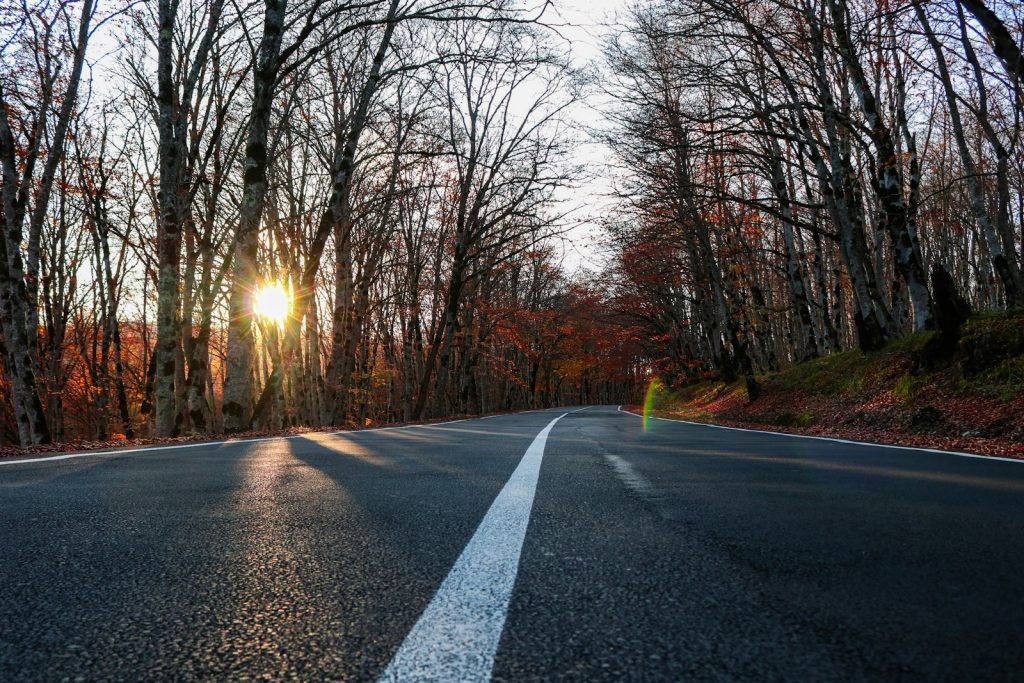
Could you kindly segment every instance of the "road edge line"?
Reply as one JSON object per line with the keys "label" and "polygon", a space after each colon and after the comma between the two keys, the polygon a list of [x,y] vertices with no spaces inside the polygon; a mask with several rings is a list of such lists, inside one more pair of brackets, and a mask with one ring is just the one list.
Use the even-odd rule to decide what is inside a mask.
{"label": "road edge line", "polygon": [[[225,446],[302,438],[314,434],[332,436],[361,434],[419,428],[429,428],[461,422],[486,419],[487,418],[466,418],[445,422],[421,424],[399,425],[351,430],[342,430],[326,432],[312,431],[306,433],[236,439],[231,438],[164,445],[154,444],[137,447],[111,450],[97,450],[48,455],[32,458],[10,457],[0,458],[0,466],[53,462],[80,458],[125,455],[133,455],[139,453],[205,447]],[[501,417],[536,412],[543,412],[554,409],[528,410],[489,416],[487,417]]]}
{"label": "road edge line", "polygon": [[[825,436],[796,434],[785,432],[736,427],[691,421],[680,419],[650,416],[657,420],[703,427],[736,431],[767,434],[794,438],[809,439],[852,445],[869,446],[882,448],[923,452],[958,456],[976,459],[1024,464],[1024,459],[930,448],[859,441]],[[618,412],[628,414],[642,419],[643,415],[622,409],[621,403],[618,407]]]}

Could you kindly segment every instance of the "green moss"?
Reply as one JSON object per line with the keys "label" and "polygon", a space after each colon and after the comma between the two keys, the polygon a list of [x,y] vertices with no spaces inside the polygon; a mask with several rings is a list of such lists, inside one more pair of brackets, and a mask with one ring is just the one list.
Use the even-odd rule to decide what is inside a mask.
{"label": "green moss", "polygon": [[919,378],[907,373],[898,378],[892,391],[895,398],[905,403],[910,402],[914,397],[923,382]]}
{"label": "green moss", "polygon": [[1015,313],[999,315],[985,315],[972,318],[963,328],[958,346],[957,360],[965,375],[985,372],[999,365],[1001,361],[1024,355],[1024,315]]}
{"label": "green moss", "polygon": [[677,405],[681,403],[688,403],[705,404],[739,390],[738,385],[725,383],[720,381],[703,382],[678,389],[665,398],[665,405]]}
{"label": "green moss", "polygon": [[923,331],[896,340],[880,351],[868,355],[853,349],[793,365],[764,377],[769,390],[788,391],[800,391],[813,394],[857,396],[874,385],[889,386],[898,381],[905,372],[906,360],[925,346],[934,335],[933,331]]}
{"label": "green moss", "polygon": [[841,393],[849,395],[854,395],[863,392],[864,380],[863,376],[857,375],[853,375],[841,384]]}
{"label": "green moss", "polygon": [[905,336],[892,341],[883,349],[875,354],[910,353],[914,353],[923,349],[934,336],[936,332],[932,330],[923,330]]}
{"label": "green moss", "polygon": [[817,423],[817,417],[811,410],[805,409],[798,412],[794,411],[788,411],[776,415],[769,421],[775,424],[784,426],[804,428]]}
{"label": "green moss", "polygon": [[717,416],[713,413],[705,410],[689,408],[685,406],[677,406],[671,410],[662,410],[654,411],[655,416],[670,419],[683,419],[704,422],[713,421]]}
{"label": "green moss", "polygon": [[969,376],[960,379],[957,386],[958,392],[965,395],[981,395],[986,397],[1008,402],[1012,401],[1024,394],[1024,355],[1003,360],[990,367]]}
{"label": "green moss", "polygon": [[[926,372],[921,369],[929,367],[925,361],[936,332],[923,331],[895,340],[879,351],[867,355],[854,349],[785,367],[759,376],[764,395],[791,392],[808,396],[847,397],[855,401],[891,392],[897,400],[911,404],[931,390],[1010,401],[1024,395],[1024,311],[982,313],[972,317],[963,327],[955,358],[952,363]],[[679,389],[661,398],[658,404],[676,410],[700,411],[691,413],[695,420],[711,417],[705,408],[714,402],[746,401],[746,390],[743,382],[706,381]],[[789,412],[764,416],[766,420],[788,426],[806,426],[817,422],[817,417],[809,411]]]}
{"label": "green moss", "polygon": [[766,377],[766,384],[774,390],[791,391],[803,391],[811,393],[847,393],[853,388],[859,389],[862,384],[864,369],[864,354],[856,350],[851,350],[811,360],[785,368],[781,371]]}

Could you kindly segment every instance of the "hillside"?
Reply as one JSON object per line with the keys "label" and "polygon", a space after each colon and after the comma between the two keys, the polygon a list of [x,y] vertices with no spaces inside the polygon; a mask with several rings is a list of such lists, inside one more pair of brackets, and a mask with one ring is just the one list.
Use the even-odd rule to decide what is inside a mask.
{"label": "hillside", "polygon": [[936,333],[924,332],[902,339],[877,352],[867,354],[853,350],[793,365],[759,377],[763,390],[758,400],[749,403],[743,383],[706,382],[670,391],[660,389],[651,393],[651,415],[796,433],[833,436],[868,441],[968,451],[994,455],[1024,457],[1024,312],[973,316],[965,325],[952,357],[940,363],[934,362],[933,344]]}

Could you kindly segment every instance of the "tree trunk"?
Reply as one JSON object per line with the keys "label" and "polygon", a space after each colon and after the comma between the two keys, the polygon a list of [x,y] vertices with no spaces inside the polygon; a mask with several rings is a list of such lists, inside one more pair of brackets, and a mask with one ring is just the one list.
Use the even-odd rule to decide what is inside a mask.
{"label": "tree trunk", "polygon": [[898,271],[909,292],[913,308],[915,330],[923,329],[931,325],[931,300],[927,285],[927,279],[911,217],[904,199],[898,157],[891,131],[885,123],[879,104],[854,50],[846,25],[846,0],[828,0],[834,24],[834,35],[849,72],[854,89],[859,99],[869,133],[877,153],[873,183],[875,191],[884,212],[884,226],[890,237]]}
{"label": "tree trunk", "polygon": [[914,9],[935,56],[939,77],[942,83],[953,133],[964,169],[965,180],[969,190],[971,209],[986,243],[992,263],[1002,282],[1008,303],[1012,306],[1021,304],[1024,286],[1014,260],[1008,259],[1003,249],[1003,244],[988,213],[985,194],[974,158],[969,149],[963,127],[956,95],[941,46],[931,27],[926,12],[919,2],[914,2]]}
{"label": "tree trunk", "polygon": [[223,423],[225,432],[232,433],[248,429],[253,415],[253,369],[255,353],[252,306],[252,296],[258,284],[257,250],[267,187],[268,141],[286,10],[287,0],[265,0],[264,22],[254,75],[254,90],[245,153],[242,195],[231,273],[226,368],[223,395]]}

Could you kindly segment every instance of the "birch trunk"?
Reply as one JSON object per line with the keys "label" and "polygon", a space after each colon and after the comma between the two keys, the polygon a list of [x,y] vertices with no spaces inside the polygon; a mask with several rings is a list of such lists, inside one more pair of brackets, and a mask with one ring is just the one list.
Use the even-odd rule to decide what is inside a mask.
{"label": "birch trunk", "polygon": [[977,165],[966,140],[956,94],[940,43],[934,33],[924,8],[916,1],[913,6],[936,59],[936,65],[945,96],[952,130],[964,169],[965,181],[968,187],[972,212],[986,243],[993,266],[999,276],[1004,288],[1008,304],[1012,306],[1022,304],[1022,286],[1019,270],[1014,268],[1014,260],[1008,259],[998,232],[989,215]]}
{"label": "birch trunk", "polygon": [[851,82],[859,100],[869,134],[876,151],[875,169],[873,181],[875,192],[884,212],[884,228],[889,235],[899,274],[908,289],[913,309],[914,329],[919,330],[932,326],[932,301],[927,285],[927,278],[911,216],[904,198],[898,156],[891,131],[885,123],[879,104],[852,44],[846,24],[846,0],[830,0],[829,5],[834,25],[834,35],[849,72]]}

